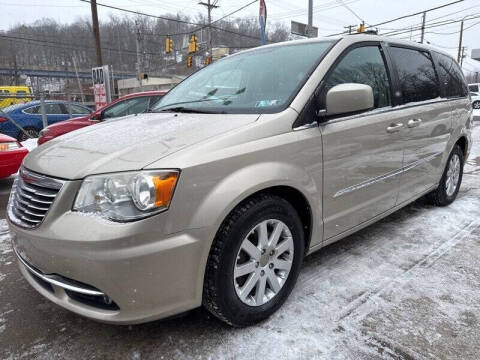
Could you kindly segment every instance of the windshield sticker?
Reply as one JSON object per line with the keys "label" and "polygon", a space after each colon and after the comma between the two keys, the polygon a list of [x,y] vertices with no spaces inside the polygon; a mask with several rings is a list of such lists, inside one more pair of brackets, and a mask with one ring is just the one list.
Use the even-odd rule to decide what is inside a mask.
{"label": "windshield sticker", "polygon": [[278,105],[280,103],[279,100],[260,100],[255,103],[255,107],[266,107]]}

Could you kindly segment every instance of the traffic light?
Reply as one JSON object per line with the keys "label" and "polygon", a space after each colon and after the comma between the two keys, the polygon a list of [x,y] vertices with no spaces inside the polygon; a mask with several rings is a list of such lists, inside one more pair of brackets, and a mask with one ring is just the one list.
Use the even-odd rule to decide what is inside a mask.
{"label": "traffic light", "polygon": [[362,33],[366,31],[365,26],[364,22],[363,24],[362,22],[357,29],[357,33]]}
{"label": "traffic light", "polygon": [[197,36],[195,35],[191,35],[189,43],[189,53],[194,53],[198,51],[198,43]]}
{"label": "traffic light", "polygon": [[212,60],[211,56],[207,56],[205,59],[205,65],[209,65],[210,64]]}
{"label": "traffic light", "polygon": [[171,37],[167,37],[166,40],[165,47],[165,51],[167,54],[172,52],[173,48],[173,39]]}
{"label": "traffic light", "polygon": [[187,68],[193,67],[192,66],[193,60],[193,56],[189,55],[187,57]]}

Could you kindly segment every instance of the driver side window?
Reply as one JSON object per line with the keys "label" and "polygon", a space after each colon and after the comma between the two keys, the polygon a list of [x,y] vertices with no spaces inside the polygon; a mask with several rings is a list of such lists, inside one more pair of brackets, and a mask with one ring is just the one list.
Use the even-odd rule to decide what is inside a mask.
{"label": "driver side window", "polygon": [[336,66],[326,79],[323,91],[324,99],[329,89],[339,84],[350,83],[356,83],[368,85],[372,87],[374,98],[374,108],[381,108],[391,105],[390,86],[388,74],[384,59],[380,50],[379,46],[366,46],[353,49],[346,54]]}

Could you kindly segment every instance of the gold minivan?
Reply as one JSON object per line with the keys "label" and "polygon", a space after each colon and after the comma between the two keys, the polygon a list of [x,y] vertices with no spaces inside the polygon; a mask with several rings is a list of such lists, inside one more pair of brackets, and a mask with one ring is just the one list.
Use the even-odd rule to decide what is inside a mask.
{"label": "gold minivan", "polygon": [[382,218],[426,194],[432,203],[444,207],[455,200],[462,180],[463,166],[471,147],[472,110],[466,82],[458,64],[449,55],[431,47],[373,35],[358,34],[335,38],[294,41],[255,48],[222,59],[195,73],[171,90],[151,112],[117,119],[61,136],[32,151],[26,158],[13,187],[7,211],[13,244],[23,275],[36,290],[55,303],[78,314],[104,322],[123,324],[138,323],[164,318],[202,305],[218,318],[234,326],[252,325],[268,317],[282,305],[294,286],[305,256]]}

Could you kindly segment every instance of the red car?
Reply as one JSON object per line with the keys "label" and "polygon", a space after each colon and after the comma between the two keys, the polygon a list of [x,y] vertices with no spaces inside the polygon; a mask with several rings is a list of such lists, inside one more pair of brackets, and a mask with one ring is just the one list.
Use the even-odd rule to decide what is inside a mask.
{"label": "red car", "polygon": [[0,178],[5,178],[17,172],[19,168],[22,163],[24,157],[28,154],[28,150],[24,147],[15,139],[4,134],[0,134]]}
{"label": "red car", "polygon": [[79,117],[56,123],[51,125],[40,131],[40,134],[37,143],[40,145],[54,138],[77,129],[96,124],[106,119],[141,113],[153,107],[166,93],[165,91],[148,91],[138,93],[128,94],[114,101],[84,117]]}

